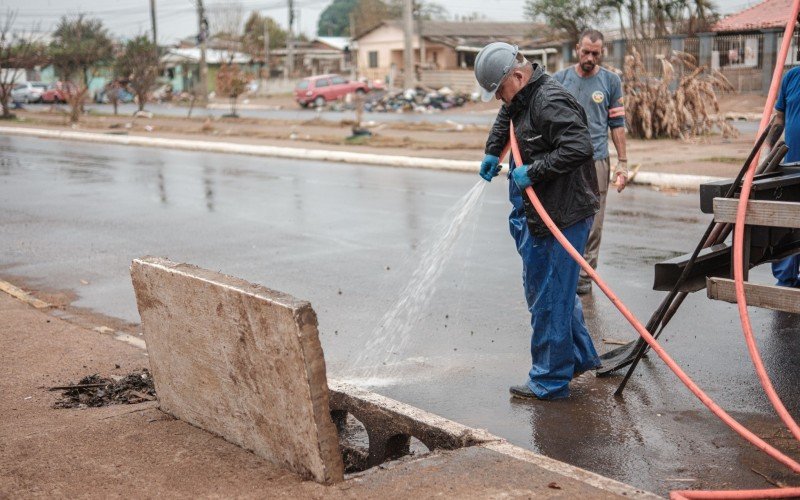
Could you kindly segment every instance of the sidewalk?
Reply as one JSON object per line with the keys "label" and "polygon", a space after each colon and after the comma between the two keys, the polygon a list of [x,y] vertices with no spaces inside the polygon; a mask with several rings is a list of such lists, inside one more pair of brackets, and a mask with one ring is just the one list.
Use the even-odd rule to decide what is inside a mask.
{"label": "sidewalk", "polygon": [[464,498],[528,497],[561,498],[657,498],[650,494],[623,484],[516,447],[502,441],[392,462],[350,477],[339,485],[327,486],[303,480],[222,439],[161,413],[154,402],[83,409],[52,409],[59,393],[46,390],[49,386],[64,385],[91,374],[122,375],[148,366],[147,353],[131,344],[60,319],[44,308],[37,309],[0,291],[0,358],[6,375],[0,382],[0,498],[39,497],[178,497],[404,498],[442,496]]}

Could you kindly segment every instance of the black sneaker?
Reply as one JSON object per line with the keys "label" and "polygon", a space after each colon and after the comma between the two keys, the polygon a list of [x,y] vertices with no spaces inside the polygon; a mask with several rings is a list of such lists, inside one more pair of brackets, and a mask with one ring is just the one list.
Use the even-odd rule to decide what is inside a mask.
{"label": "black sneaker", "polygon": [[593,282],[590,281],[586,282],[579,282],[577,287],[576,292],[579,295],[586,295],[591,293],[592,291],[592,283]]}
{"label": "black sneaker", "polygon": [[510,387],[509,390],[512,396],[517,398],[524,399],[530,399],[539,400],[538,396],[526,385],[516,385]]}

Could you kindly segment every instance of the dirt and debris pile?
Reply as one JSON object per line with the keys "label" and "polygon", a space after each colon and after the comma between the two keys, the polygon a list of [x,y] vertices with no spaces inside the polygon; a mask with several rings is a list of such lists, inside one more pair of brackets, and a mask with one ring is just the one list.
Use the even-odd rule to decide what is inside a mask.
{"label": "dirt and debris pile", "polygon": [[[432,113],[462,106],[471,100],[471,96],[461,92],[456,92],[446,87],[436,90],[419,87],[400,91],[375,91],[363,97],[363,107],[365,112],[401,112]],[[355,98],[331,102],[328,108],[334,111],[352,110],[357,108],[357,104]]]}
{"label": "dirt and debris pile", "polygon": [[103,378],[96,374],[85,377],[76,384],[53,387],[48,390],[53,391],[63,391],[61,399],[54,403],[53,408],[74,408],[97,407],[118,404],[135,404],[143,402],[156,400],[156,394],[152,377],[146,368],[141,371],[133,372],[125,376],[113,376],[109,378]]}
{"label": "dirt and debris pile", "polygon": [[375,112],[431,112],[445,110],[462,106],[470,100],[466,94],[455,92],[447,88],[436,90],[425,89],[421,88],[409,89],[398,92],[388,92],[380,96],[376,96],[365,103],[365,110]]}

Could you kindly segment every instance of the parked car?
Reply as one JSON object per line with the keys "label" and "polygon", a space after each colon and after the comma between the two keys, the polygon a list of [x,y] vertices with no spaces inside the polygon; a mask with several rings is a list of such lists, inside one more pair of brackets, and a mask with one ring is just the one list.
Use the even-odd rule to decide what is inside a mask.
{"label": "parked car", "polygon": [[351,93],[364,94],[368,92],[369,88],[365,83],[358,81],[350,81],[342,76],[333,74],[328,74],[309,77],[305,78],[298,83],[295,89],[295,99],[301,107],[306,107],[312,103],[317,107],[323,106],[326,102],[340,99]]}
{"label": "parked car", "polygon": [[20,83],[13,88],[11,92],[11,99],[16,102],[31,103],[40,102],[43,94],[47,88],[47,84],[39,82],[28,82],[24,83]]}
{"label": "parked car", "polygon": [[42,94],[41,101],[45,103],[66,103],[68,94],[76,91],[77,89],[73,83],[69,82],[60,82],[60,81],[49,85],[46,91]]}

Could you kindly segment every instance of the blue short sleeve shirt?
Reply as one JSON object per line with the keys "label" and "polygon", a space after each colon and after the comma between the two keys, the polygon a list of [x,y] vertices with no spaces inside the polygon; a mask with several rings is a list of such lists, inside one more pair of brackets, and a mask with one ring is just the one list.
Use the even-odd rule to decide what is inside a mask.
{"label": "blue short sleeve shirt", "polygon": [[781,83],[779,96],[775,106],[776,110],[784,113],[785,117],[785,143],[790,148],[783,162],[787,163],[800,162],[800,66],[791,69],[785,74]]}
{"label": "blue short sleeve shirt", "polygon": [[602,67],[597,74],[589,77],[580,77],[573,65],[554,74],[553,78],[560,82],[576,99],[585,110],[594,151],[594,160],[601,160],[609,157],[608,142],[608,129],[624,126],[624,111],[622,83],[618,75]]}

